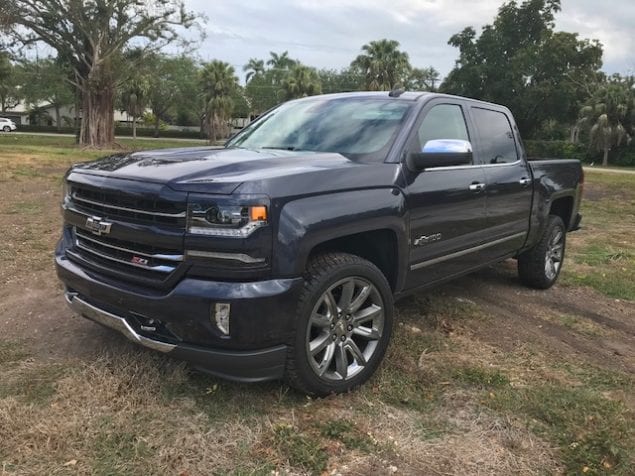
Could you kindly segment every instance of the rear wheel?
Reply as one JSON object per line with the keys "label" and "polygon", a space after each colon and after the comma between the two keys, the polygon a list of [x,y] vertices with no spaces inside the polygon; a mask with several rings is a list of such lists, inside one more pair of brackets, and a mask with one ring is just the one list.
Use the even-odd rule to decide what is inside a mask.
{"label": "rear wheel", "polygon": [[8,126],[4,126],[3,129],[4,132],[11,132],[11,128]]}
{"label": "rear wheel", "polygon": [[556,281],[560,273],[564,259],[566,243],[566,228],[561,218],[557,216],[551,215],[548,219],[548,223],[540,240],[533,248],[521,254],[518,259],[518,269],[520,278],[523,283],[528,286],[539,289],[546,289],[552,286]]}
{"label": "rear wheel", "polygon": [[383,358],[390,338],[393,318],[392,294],[386,278],[377,267],[368,261],[353,255],[341,253],[328,253],[315,258],[309,263],[305,275],[305,288],[300,300],[294,343],[290,347],[287,365],[286,378],[290,385],[308,394],[323,395],[348,391],[365,382],[374,372]]}

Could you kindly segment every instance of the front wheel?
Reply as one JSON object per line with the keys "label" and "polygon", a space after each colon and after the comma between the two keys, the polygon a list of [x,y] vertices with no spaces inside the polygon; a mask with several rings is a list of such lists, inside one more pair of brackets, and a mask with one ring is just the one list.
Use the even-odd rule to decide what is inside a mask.
{"label": "front wheel", "polygon": [[290,385],[308,394],[323,395],[348,391],[364,383],[374,372],[383,358],[391,335],[393,319],[393,308],[392,293],[385,277],[375,265],[357,256],[343,253],[327,253],[312,259],[305,273],[305,286],[300,300],[294,341],[290,347],[287,364],[286,379]]}
{"label": "front wheel", "polygon": [[547,225],[542,236],[537,244],[532,248],[522,253],[518,258],[518,270],[521,281],[527,286],[539,289],[546,289],[552,286],[556,281],[560,273],[564,259],[566,243],[566,228],[562,219],[558,216],[551,215],[548,219]]}
{"label": "front wheel", "polygon": [[4,126],[3,129],[4,132],[11,132],[11,128],[8,126]]}

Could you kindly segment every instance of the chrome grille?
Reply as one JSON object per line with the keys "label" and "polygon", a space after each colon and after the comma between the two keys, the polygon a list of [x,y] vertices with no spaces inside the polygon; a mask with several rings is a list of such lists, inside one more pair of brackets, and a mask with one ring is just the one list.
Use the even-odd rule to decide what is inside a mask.
{"label": "chrome grille", "polygon": [[155,200],[143,198],[117,191],[103,191],[72,184],[71,189],[71,199],[75,207],[82,211],[92,215],[104,216],[121,219],[126,221],[147,224],[157,224],[184,228],[186,217],[186,203],[175,203],[159,199]]}
{"label": "chrome grille", "polygon": [[149,245],[144,245],[103,236],[97,236],[76,228],[75,233],[75,242],[74,251],[83,259],[127,272],[134,271],[145,277],[159,279],[164,279],[170,273],[174,271],[184,258],[183,254],[177,250],[172,250]]}

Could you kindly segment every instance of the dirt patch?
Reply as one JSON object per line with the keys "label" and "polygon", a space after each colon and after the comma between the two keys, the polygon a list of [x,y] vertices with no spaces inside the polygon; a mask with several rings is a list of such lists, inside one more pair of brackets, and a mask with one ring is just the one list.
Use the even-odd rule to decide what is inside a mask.
{"label": "dirt patch", "polygon": [[[512,350],[528,343],[544,350],[559,359],[582,359],[601,366],[635,374],[635,302],[611,299],[601,295],[592,289],[557,286],[547,291],[536,291],[524,288],[519,284],[516,274],[514,261],[509,261],[462,279],[446,287],[445,292],[451,297],[471,300],[481,308],[489,318],[484,322],[472,323],[469,328],[479,339],[507,350]],[[598,330],[597,334],[580,332],[567,325],[567,318],[580,321],[590,321]]]}

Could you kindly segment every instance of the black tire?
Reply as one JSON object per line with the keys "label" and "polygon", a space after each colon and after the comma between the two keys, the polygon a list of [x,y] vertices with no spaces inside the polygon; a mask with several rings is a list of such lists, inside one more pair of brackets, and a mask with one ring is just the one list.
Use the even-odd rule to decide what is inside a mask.
{"label": "black tire", "polygon": [[[565,255],[566,245],[566,228],[563,221],[559,216],[552,215],[548,217],[548,221],[542,236],[536,245],[532,248],[522,253],[518,258],[518,271],[521,282],[527,286],[538,289],[548,289],[556,282],[561,270]],[[560,248],[559,256],[556,260],[554,248],[557,244]],[[556,268],[550,268],[549,261],[553,263],[558,262]],[[558,236],[562,237],[556,243],[553,241],[558,239]]]}
{"label": "black tire", "polygon": [[3,129],[3,131],[9,133],[7,132],[11,132],[11,128],[8,126],[4,126]]}
{"label": "black tire", "polygon": [[[285,379],[289,385],[306,394],[320,396],[352,390],[367,381],[378,367],[385,353],[391,336],[393,321],[393,299],[391,289],[384,275],[374,264],[357,256],[344,253],[325,253],[310,260],[304,275],[305,284],[299,300],[294,337],[290,344],[286,367]],[[313,355],[310,348],[316,342],[324,342],[325,347]],[[378,308],[384,309],[381,318]],[[366,326],[371,319],[371,328]],[[330,309],[337,309],[335,315]],[[323,344],[316,344],[314,350]]]}

